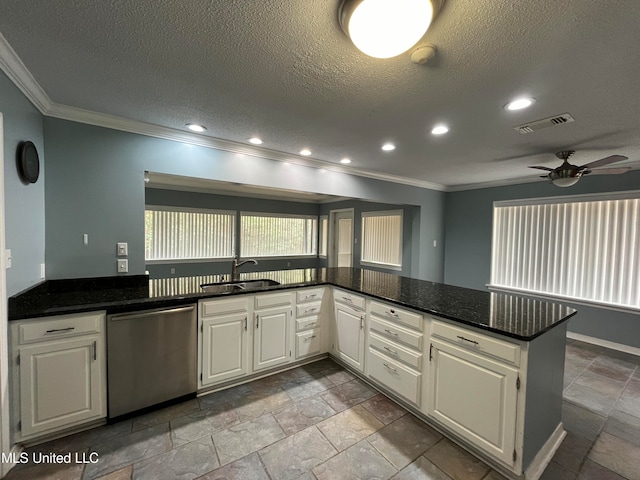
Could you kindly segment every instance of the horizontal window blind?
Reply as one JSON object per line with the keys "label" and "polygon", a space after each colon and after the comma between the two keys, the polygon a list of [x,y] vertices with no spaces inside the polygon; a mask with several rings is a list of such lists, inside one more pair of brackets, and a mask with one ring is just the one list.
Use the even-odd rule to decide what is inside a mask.
{"label": "horizontal window blind", "polygon": [[145,211],[145,260],[203,259],[230,258],[234,256],[235,212],[216,211],[172,210],[148,207]]}
{"label": "horizontal window blind", "polygon": [[640,199],[635,198],[622,199],[505,206],[494,206],[491,285],[628,307],[640,308]]}
{"label": "horizontal window blind", "polygon": [[395,267],[401,267],[402,263],[402,211],[394,211],[392,212],[368,212],[362,214],[362,262]]}
{"label": "horizontal window blind", "polygon": [[241,217],[240,242],[240,250],[242,257],[313,256],[317,255],[317,217],[301,216],[286,216],[255,214],[242,212]]}

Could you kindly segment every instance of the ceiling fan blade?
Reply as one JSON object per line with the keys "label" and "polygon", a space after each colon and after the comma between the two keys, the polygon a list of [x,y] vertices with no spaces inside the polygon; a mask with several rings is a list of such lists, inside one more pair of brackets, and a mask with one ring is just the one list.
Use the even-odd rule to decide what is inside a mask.
{"label": "ceiling fan blade", "polygon": [[622,167],[620,168],[596,169],[584,173],[586,173],[599,175],[616,174],[622,174],[632,169],[629,167]]}
{"label": "ceiling fan blade", "polygon": [[580,167],[580,169],[591,169],[596,168],[620,161],[627,160],[629,157],[618,155],[611,155],[613,156],[606,157],[599,160],[594,161]]}
{"label": "ceiling fan blade", "polygon": [[552,171],[555,169],[551,168],[542,166],[529,166],[529,168],[539,169],[547,171]]}

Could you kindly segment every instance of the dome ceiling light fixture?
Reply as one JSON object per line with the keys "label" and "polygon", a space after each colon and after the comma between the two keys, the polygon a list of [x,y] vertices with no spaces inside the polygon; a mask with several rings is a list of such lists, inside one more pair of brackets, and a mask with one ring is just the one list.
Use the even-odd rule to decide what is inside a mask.
{"label": "dome ceiling light fixture", "polygon": [[445,0],[343,0],[339,8],[338,16],[341,27],[357,48],[367,55],[376,58],[389,58],[397,56],[412,48],[425,34],[435,16]]}

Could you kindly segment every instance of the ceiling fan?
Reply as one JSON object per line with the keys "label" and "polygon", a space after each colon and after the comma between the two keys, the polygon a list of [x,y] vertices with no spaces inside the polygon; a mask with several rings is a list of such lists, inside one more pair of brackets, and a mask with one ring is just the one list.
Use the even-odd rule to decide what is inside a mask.
{"label": "ceiling fan", "polygon": [[566,187],[576,184],[583,175],[590,174],[621,174],[630,170],[630,167],[611,168],[604,169],[598,168],[613,163],[625,160],[629,157],[618,155],[613,155],[589,163],[581,166],[577,166],[569,163],[568,159],[574,155],[575,150],[564,150],[556,153],[555,156],[564,162],[556,169],[543,166],[532,166],[528,167],[548,171],[548,175],[543,175],[542,178],[549,178],[555,186]]}

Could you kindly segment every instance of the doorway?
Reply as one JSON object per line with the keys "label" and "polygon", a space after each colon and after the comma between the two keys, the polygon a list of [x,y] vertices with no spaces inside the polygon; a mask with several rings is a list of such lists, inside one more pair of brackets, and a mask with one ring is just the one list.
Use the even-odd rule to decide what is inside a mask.
{"label": "doorway", "polygon": [[353,267],[353,233],[354,209],[344,209],[331,211],[329,220],[330,230],[330,238],[331,238],[328,263],[330,267]]}

